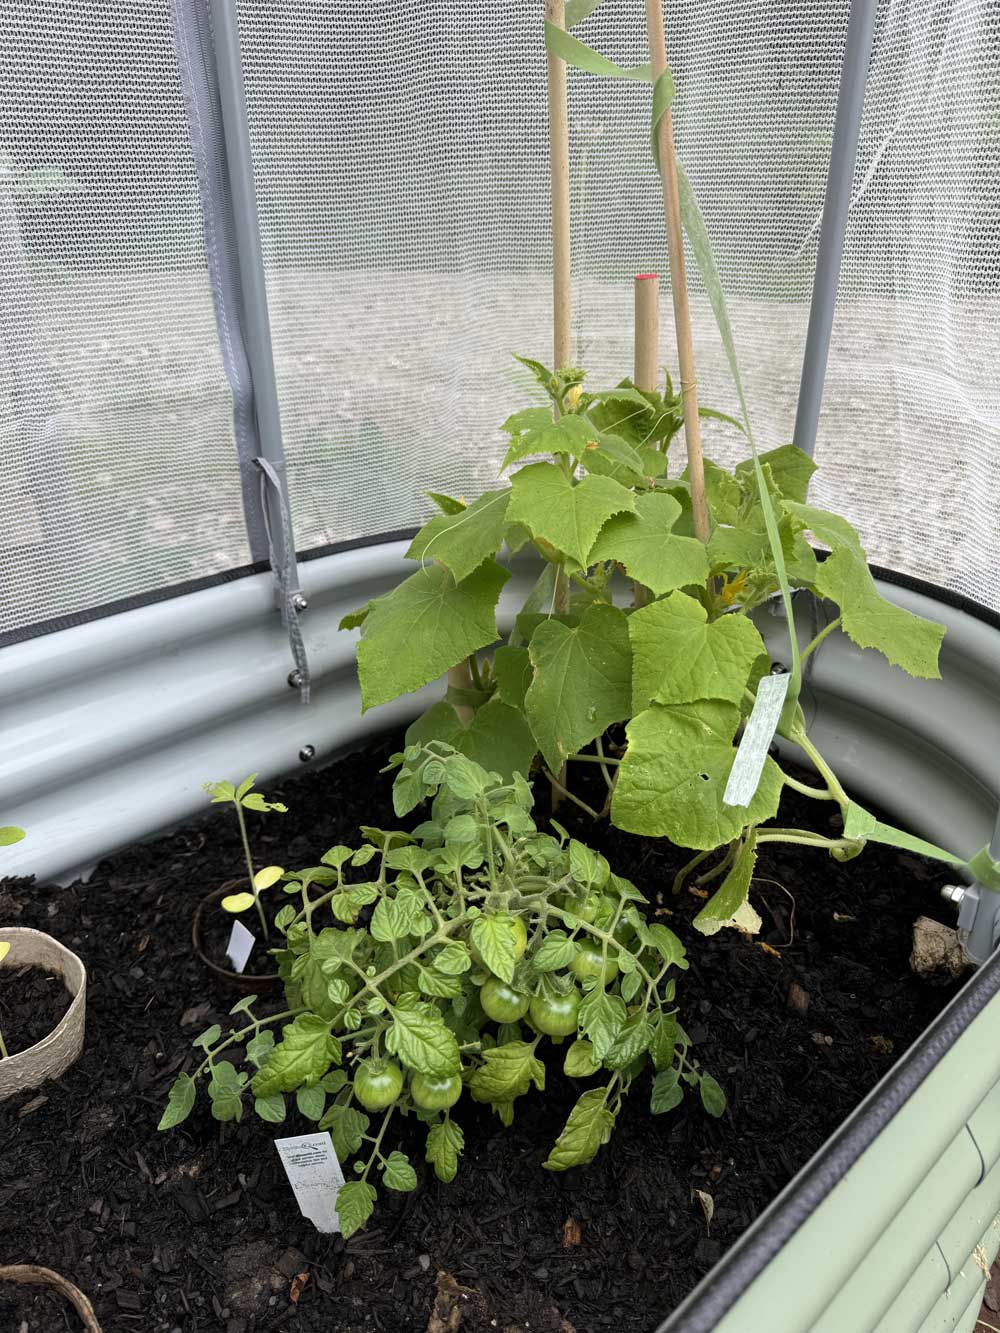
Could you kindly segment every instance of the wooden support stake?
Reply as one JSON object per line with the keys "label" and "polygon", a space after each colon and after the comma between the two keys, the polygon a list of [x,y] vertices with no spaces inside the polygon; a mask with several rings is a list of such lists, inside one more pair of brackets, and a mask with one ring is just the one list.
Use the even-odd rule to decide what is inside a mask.
{"label": "wooden support stake", "polygon": [[[553,255],[553,370],[557,371],[571,364],[572,275],[571,268],[569,142],[568,126],[567,71],[565,62],[547,50],[547,67]],[[545,0],[545,19],[556,27],[565,28],[565,0]]]}
{"label": "wooden support stake", "polygon": [[[694,529],[697,537],[707,543],[710,533],[706,499],[692,336],[686,279],[672,118],[669,108],[659,121],[657,133],[668,246],[668,252],[684,419]],[[668,68],[661,0],[645,0],[651,69],[654,81]]]}
{"label": "wooden support stake", "polygon": [[633,382],[638,389],[647,392],[654,392],[658,386],[659,336],[659,301],[660,291],[659,276],[654,273],[636,275],[634,282],[635,311],[634,334],[634,359]]}

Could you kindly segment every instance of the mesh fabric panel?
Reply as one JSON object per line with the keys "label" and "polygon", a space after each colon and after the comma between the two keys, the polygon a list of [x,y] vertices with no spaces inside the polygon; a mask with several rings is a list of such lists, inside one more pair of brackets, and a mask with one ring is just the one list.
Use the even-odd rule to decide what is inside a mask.
{"label": "mesh fabric panel", "polygon": [[[550,342],[548,163],[540,0],[463,9],[443,0],[420,4],[238,0],[291,492],[300,547],[415,523],[426,513],[423,488],[470,493],[496,475],[503,417],[526,401],[527,386],[507,355],[515,350],[547,360]],[[920,0],[883,0],[880,13],[818,452],[825,473],[815,497],[859,523],[873,559],[1000,605],[987,571],[996,555],[997,394],[987,377],[997,362],[998,149],[996,9],[985,0],[927,6]],[[675,113],[679,149],[701,202],[726,288],[757,435],[763,448],[791,439],[849,7],[848,0],[740,0],[668,6],[670,53],[680,91]],[[576,355],[597,385],[630,373],[632,273],[666,268],[661,204],[648,153],[649,88],[569,72]],[[576,33],[623,64],[646,59],[643,9],[635,0],[606,0]],[[736,405],[714,323],[689,261],[701,401],[732,412]],[[743,453],[734,431],[712,425],[705,430],[708,453],[727,463]],[[663,357],[674,363],[668,292],[663,284]]]}
{"label": "mesh fabric panel", "polygon": [[201,217],[167,4],[151,0],[133,6],[106,0],[8,0],[3,9],[0,60],[0,449],[4,478],[0,506],[0,633],[232,568],[248,559],[228,388],[222,372],[202,244]]}

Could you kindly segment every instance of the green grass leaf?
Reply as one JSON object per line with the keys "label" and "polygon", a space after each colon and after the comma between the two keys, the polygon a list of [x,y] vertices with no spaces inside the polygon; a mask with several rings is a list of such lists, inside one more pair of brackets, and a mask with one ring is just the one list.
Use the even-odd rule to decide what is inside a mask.
{"label": "green grass leaf", "polygon": [[678,591],[635,612],[627,621],[633,659],[632,712],[638,715],[651,700],[663,704],[683,704],[705,699],[727,700],[735,704],[741,701],[754,664],[766,648],[756,627],[744,616],[728,615],[709,623],[705,608],[696,599]]}
{"label": "green grass leaf", "polygon": [[418,689],[441,675],[473,652],[493,642],[497,636],[495,611],[500,592],[510,574],[490,559],[458,584],[444,567],[432,566],[419,570],[386,595],[372,602],[363,627],[357,654],[363,711]]}
{"label": "green grass leaf", "polygon": [[650,589],[656,597],[691,584],[703,584],[708,576],[708,559],[704,545],[696,539],[672,534],[672,528],[682,514],[681,505],[672,495],[650,492],[636,496],[635,512],[613,516],[603,526],[589,554],[589,563],[617,561],[623,565],[628,575]]}
{"label": "green grass leaf", "polygon": [[757,791],[748,807],[725,806],[723,795],[736,752],[732,742],[741,718],[736,704],[716,699],[670,706],[654,704],[634,717],[627,728],[628,748],[618,772],[618,780],[612,804],[612,818],[616,826],[630,833],[668,837],[680,846],[708,850],[734,840],[748,824],[758,824],[776,814],[784,781],[780,770],[770,757],[766,760]]}
{"label": "green grass leaf", "polygon": [[597,1088],[584,1093],[574,1106],[564,1127],[543,1166],[549,1170],[560,1171],[576,1166],[588,1164],[610,1136],[615,1123],[613,1115],[605,1104],[607,1092],[605,1088]]}
{"label": "green grass leaf", "polygon": [[584,568],[589,562],[589,553],[603,525],[613,514],[635,511],[635,498],[632,492],[609,477],[587,475],[577,484],[559,467],[550,463],[535,463],[520,469],[512,479],[512,497],[508,510],[508,519],[524,524],[536,539],[545,540]]}
{"label": "green grass leaf", "polygon": [[627,617],[616,607],[597,605],[588,608],[574,628],[550,619],[537,627],[528,646],[535,675],[526,695],[525,706],[529,724],[550,769],[555,773],[566,758],[603,733],[610,724],[627,719],[631,710],[631,682],[632,664]]}
{"label": "green grass leaf", "polygon": [[510,490],[485,492],[479,499],[456,514],[442,514],[433,518],[417,533],[406,553],[407,558],[425,563],[434,562],[445,566],[459,583],[499,550],[503,541],[503,533]]}

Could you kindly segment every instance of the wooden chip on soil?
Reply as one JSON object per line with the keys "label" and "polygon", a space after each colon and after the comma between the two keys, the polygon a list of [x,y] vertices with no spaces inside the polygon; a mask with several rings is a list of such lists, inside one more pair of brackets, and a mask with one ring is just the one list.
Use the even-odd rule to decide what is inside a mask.
{"label": "wooden chip on soil", "polygon": [[788,1007],[802,1014],[806,1013],[809,1007],[810,999],[809,993],[796,982],[792,982],[789,988],[787,999]]}
{"label": "wooden chip on soil", "polygon": [[564,1248],[569,1248],[580,1245],[582,1238],[582,1231],[580,1225],[574,1218],[570,1217],[565,1220],[562,1227],[562,1244]]}

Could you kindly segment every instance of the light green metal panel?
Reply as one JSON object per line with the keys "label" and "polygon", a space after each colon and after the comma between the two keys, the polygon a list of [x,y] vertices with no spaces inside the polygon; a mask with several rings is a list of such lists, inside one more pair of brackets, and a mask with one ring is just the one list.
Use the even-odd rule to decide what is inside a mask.
{"label": "light green metal panel", "polygon": [[877,1333],[918,1333],[928,1315],[949,1285],[951,1274],[935,1240],[877,1326]]}
{"label": "light green metal panel", "polygon": [[[967,1129],[963,1125],[879,1236],[868,1248],[856,1270],[815,1322],[812,1333],[842,1333],[850,1325],[850,1314],[864,1308],[873,1326],[879,1321],[905,1286],[939,1234],[942,1224],[960,1205],[979,1181],[981,1174],[981,1157]],[[947,1272],[944,1281],[933,1295],[932,1301],[947,1284]]]}
{"label": "light green metal panel", "polygon": [[988,1247],[996,1251],[997,1245],[993,1239],[994,1234],[1000,1236],[997,1219],[1000,1208],[1000,1165],[999,1163],[976,1189],[972,1191],[943,1229],[939,1239],[941,1251],[953,1275],[964,1265],[977,1244],[982,1244],[982,1236],[987,1236]]}
{"label": "light green metal panel", "polygon": [[962,1267],[954,1274],[951,1286],[939,1299],[925,1321],[919,1328],[918,1333],[971,1333],[976,1325],[986,1283],[983,1267],[988,1270],[996,1258],[1000,1233],[991,1223],[980,1237],[978,1263],[971,1250]]}
{"label": "light green metal panel", "polygon": [[[1000,1159],[1000,1082],[998,1082],[969,1120],[969,1128],[983,1157],[985,1173],[989,1173]],[[984,1051],[984,1059],[988,1055]]]}
{"label": "light green metal panel", "polygon": [[[715,1333],[753,1333],[780,1328],[782,1333],[812,1333],[832,1301],[843,1299],[843,1319],[837,1333],[862,1333],[873,1328],[869,1291],[863,1298],[851,1300],[853,1275],[996,1082],[996,1065],[988,1059],[1000,1019],[1000,994],[963,1033],[861,1157],[718,1324]],[[952,1209],[937,1212],[938,1226],[946,1224]],[[957,1306],[959,1317],[966,1305]]]}

